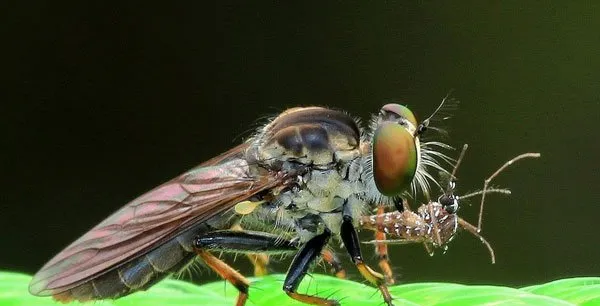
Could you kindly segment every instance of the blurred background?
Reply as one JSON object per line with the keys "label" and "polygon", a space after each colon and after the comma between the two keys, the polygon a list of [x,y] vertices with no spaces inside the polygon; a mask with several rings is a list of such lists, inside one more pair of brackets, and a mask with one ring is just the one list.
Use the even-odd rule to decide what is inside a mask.
{"label": "blurred background", "polygon": [[[453,6],[426,1],[410,3],[373,2],[348,5],[313,3],[264,4],[216,1],[211,3],[154,6],[150,4],[25,2],[2,4],[1,101],[3,147],[0,151],[2,189],[0,221],[2,232],[0,269],[32,273],[73,240],[134,197],[241,142],[267,117],[292,106],[323,105],[343,109],[365,120],[389,100],[405,103],[421,118],[427,117],[449,91],[461,102],[453,117],[444,123],[450,135],[445,141],[458,148],[465,142],[471,146],[459,172],[458,195],[481,188],[484,179],[509,158],[524,152],[542,152],[542,159],[522,161],[501,174],[495,185],[511,188],[513,196],[488,196],[482,233],[496,249],[497,263],[493,266],[484,245],[464,231],[451,244],[447,253],[429,257],[421,245],[391,247],[392,262],[401,282],[438,281],[519,286],[573,276],[600,276],[600,246],[597,229],[600,206],[598,199],[599,171],[600,67],[600,4],[555,1],[544,6],[527,6],[519,1],[465,1]],[[464,202],[459,215],[476,224],[479,200]],[[343,252],[339,252],[354,280],[362,280]],[[240,257],[234,266],[247,273],[251,271],[248,261]],[[377,265],[371,246],[364,247],[367,259]],[[197,279],[218,279],[214,274],[203,273]],[[275,266],[277,272],[285,272],[285,261]]]}

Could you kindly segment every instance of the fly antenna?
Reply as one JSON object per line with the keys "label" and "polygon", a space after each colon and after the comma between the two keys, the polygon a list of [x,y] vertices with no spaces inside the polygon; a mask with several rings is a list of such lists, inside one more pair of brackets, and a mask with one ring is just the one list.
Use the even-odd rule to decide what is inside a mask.
{"label": "fly antenna", "polygon": [[415,136],[419,136],[425,132],[428,129],[430,121],[442,108],[444,105],[448,100],[453,91],[453,89],[452,88],[442,100],[441,102],[432,114],[427,118],[420,123],[415,132]]}
{"label": "fly antenna", "polygon": [[[485,196],[488,191],[488,187],[491,181],[509,166],[519,160],[527,158],[537,158],[542,155],[539,153],[524,153],[513,158],[505,163],[499,168],[488,178],[484,182],[484,187],[481,193],[481,201],[477,229],[478,234],[481,230],[482,226],[482,219],[484,204]],[[494,188],[489,190],[495,190]]]}
{"label": "fly antenna", "polygon": [[429,120],[431,120],[444,105],[448,100],[450,97],[450,96],[454,90],[452,89],[451,88],[445,97],[444,97],[436,109],[428,118],[424,120],[425,123],[425,121],[429,122]]}

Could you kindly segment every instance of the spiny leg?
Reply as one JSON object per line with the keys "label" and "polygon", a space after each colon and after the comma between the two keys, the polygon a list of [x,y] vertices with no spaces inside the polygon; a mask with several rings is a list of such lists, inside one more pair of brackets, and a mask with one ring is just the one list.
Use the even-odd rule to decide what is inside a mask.
{"label": "spiny leg", "polygon": [[258,253],[260,254],[246,254],[246,255],[250,260],[254,267],[254,276],[264,276],[268,274],[269,255],[262,253]]}
{"label": "spiny leg", "polygon": [[322,259],[328,264],[329,264],[332,270],[331,273],[335,275],[335,276],[339,278],[344,279],[346,278],[346,272],[341,263],[341,262],[334,252],[326,249],[322,251]]}
{"label": "spiny leg", "polygon": [[348,214],[344,213],[341,229],[341,238],[353,262],[364,278],[379,288],[387,305],[392,306],[392,298],[385,284],[385,279],[383,275],[375,271],[364,263],[360,248],[360,244],[357,233],[353,225],[352,217]]}
{"label": "spiny leg", "polygon": [[244,306],[248,296],[248,290],[250,282],[246,278],[233,268],[207,251],[201,249],[196,251],[198,255],[204,262],[207,266],[215,272],[222,278],[230,282],[239,292],[239,293],[235,306]]}
{"label": "spiny leg", "polygon": [[283,290],[292,298],[305,303],[314,305],[333,306],[340,305],[337,301],[309,295],[298,293],[297,289],[308,270],[310,266],[321,253],[328,242],[331,236],[330,230],[326,229],[323,233],[311,238],[301,249],[294,258],[288,270],[284,283]]}
{"label": "spiny leg", "polygon": [[243,253],[258,253],[262,252],[281,253],[297,251],[297,245],[295,242],[283,239],[279,236],[268,233],[247,231],[222,230],[201,234],[194,239],[194,244],[195,251],[208,267],[214,271],[221,277],[229,282],[238,289],[239,293],[235,306],[243,306],[248,298],[248,290],[250,282],[246,278],[233,268],[210,253],[209,250],[215,250],[224,252]]}

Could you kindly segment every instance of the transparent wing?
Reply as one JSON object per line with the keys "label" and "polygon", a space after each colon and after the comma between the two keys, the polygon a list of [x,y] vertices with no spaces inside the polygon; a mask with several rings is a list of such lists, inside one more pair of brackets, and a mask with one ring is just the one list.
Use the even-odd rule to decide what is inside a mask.
{"label": "transparent wing", "polygon": [[233,150],[226,153],[226,157],[213,159],[146,193],[129,203],[106,219],[74,242],[53,258],[34,276],[29,289],[33,295],[52,295],[72,288],[128,260],[157,246],[193,225],[206,220],[229,209],[239,202],[257,193],[282,184],[286,177],[281,174],[271,173],[265,170],[260,174],[251,174],[249,166],[245,160],[236,157]]}

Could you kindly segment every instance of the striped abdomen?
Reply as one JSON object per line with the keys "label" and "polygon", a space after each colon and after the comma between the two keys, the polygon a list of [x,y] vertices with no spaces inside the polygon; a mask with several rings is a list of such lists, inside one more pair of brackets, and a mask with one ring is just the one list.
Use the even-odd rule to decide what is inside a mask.
{"label": "striped abdomen", "polygon": [[200,233],[208,231],[210,227],[205,223],[201,223],[145,254],[137,257],[117,267],[110,269],[105,273],[81,284],[67,291],[54,295],[54,299],[66,302],[74,300],[83,301],[106,299],[115,299],[141,290],[145,290],[168,276],[181,271],[193,260],[196,255],[193,250],[192,245],[193,238]]}

